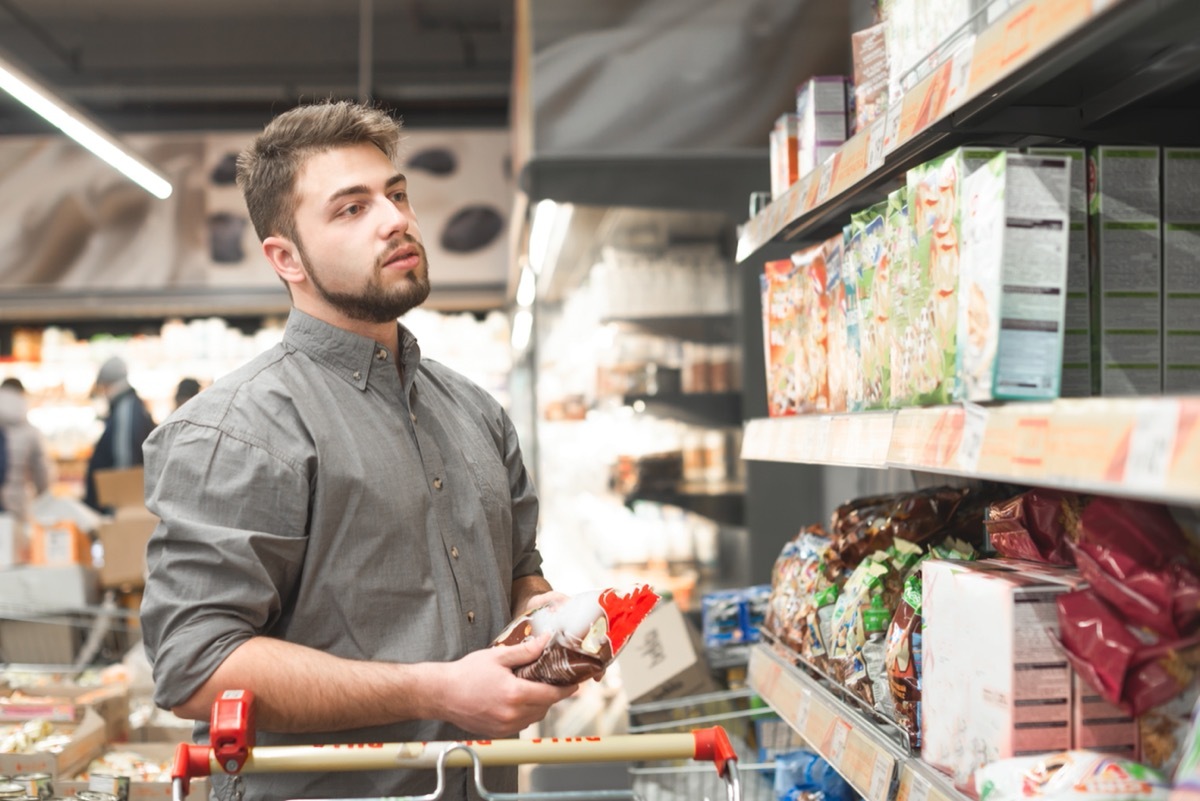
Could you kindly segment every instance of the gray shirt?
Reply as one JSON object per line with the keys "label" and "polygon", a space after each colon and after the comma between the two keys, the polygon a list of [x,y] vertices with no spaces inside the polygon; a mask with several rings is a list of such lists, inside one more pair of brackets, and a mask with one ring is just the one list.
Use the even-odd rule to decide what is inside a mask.
{"label": "gray shirt", "polygon": [[[400,662],[450,661],[487,646],[509,620],[512,580],[541,573],[535,538],[538,500],[523,463],[514,427],[498,402],[480,387],[438,363],[421,360],[416,338],[400,325],[402,380],[394,355],[378,344],[292,310],[281,344],[218,381],[168,418],[145,444],[147,507],[162,519],[148,545],[148,575],[141,612],[146,650],[153,665],[157,705],[168,709],[188,699],[238,645],[259,634],[279,638],[350,659]],[[428,771],[263,774],[246,776],[246,799],[375,796],[430,792],[435,773]],[[258,732],[257,744],[393,742],[477,738],[444,722],[422,721],[320,735]],[[513,770],[488,771],[489,790],[513,790]],[[458,771],[447,797],[461,797],[465,773]],[[207,737],[207,725],[199,724],[196,736]]]}

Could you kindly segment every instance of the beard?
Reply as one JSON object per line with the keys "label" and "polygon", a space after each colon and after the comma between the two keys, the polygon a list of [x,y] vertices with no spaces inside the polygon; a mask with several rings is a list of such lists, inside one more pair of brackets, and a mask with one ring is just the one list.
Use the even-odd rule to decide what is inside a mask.
{"label": "beard", "polygon": [[[330,290],[319,277],[318,271],[309,259],[303,245],[297,240],[297,245],[305,273],[322,299],[348,318],[362,322],[379,323],[393,321],[424,302],[431,291],[425,250],[422,244],[408,236],[389,242],[374,266],[373,273],[361,290],[355,293]],[[381,271],[386,258],[402,244],[411,244],[419,251],[420,263],[415,269],[403,275],[399,284],[386,288],[381,281]]]}

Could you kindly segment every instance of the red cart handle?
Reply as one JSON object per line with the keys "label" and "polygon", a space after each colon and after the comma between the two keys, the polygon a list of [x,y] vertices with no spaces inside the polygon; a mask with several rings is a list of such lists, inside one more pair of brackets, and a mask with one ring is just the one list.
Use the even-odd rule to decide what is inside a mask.
{"label": "red cart handle", "polygon": [[692,733],[695,741],[695,750],[693,758],[697,761],[712,761],[719,775],[723,777],[727,774],[728,762],[737,760],[737,755],[725,729],[719,726],[710,728],[694,730]]}

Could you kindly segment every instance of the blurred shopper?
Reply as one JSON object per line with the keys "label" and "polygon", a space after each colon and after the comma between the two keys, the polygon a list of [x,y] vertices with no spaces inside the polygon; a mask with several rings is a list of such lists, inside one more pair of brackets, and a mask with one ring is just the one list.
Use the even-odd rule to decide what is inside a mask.
{"label": "blurred shopper", "polygon": [[[199,722],[195,735],[206,739],[212,701],[227,690],[253,691],[261,745],[489,739],[515,735],[577,689],[518,679],[513,669],[539,657],[548,638],[489,648],[513,616],[565,598],[543,578],[536,540],[538,504],[511,419],[488,392],[440,363],[424,360],[414,335],[396,319],[425,300],[431,288],[425,246],[398,162],[402,126],[381,110],[344,102],[300,106],[277,117],[238,159],[238,182],[268,261],[290,292],[292,304],[282,343],[205,389],[161,425],[146,443],[146,501],[161,522],[151,539],[141,621],[159,706]],[[243,777],[245,800],[416,795],[435,790],[435,771],[394,769],[343,773],[250,774]],[[484,781],[494,793],[516,790],[516,768],[488,767]],[[442,797],[455,801],[468,797],[469,771],[454,769]],[[214,793],[225,797],[228,777],[213,775]]]}
{"label": "blurred shopper", "polygon": [[144,464],[142,446],[155,424],[146,406],[128,380],[128,369],[124,360],[114,356],[103,363],[98,372],[93,393],[102,395],[107,399],[109,410],[103,432],[95,446],[87,466],[85,502],[94,509],[103,511],[96,494],[95,472],[99,470],[131,467]]}
{"label": "blurred shopper", "polygon": [[6,445],[4,457],[6,467],[4,480],[0,482],[0,509],[9,512],[22,522],[28,522],[32,498],[48,491],[50,484],[50,470],[41,433],[27,420],[27,401],[23,384],[17,378],[6,378],[0,385],[0,437]]}
{"label": "blurred shopper", "polygon": [[185,377],[179,383],[177,387],[174,399],[174,408],[177,409],[190,399],[199,393],[201,389],[200,383],[195,378]]}

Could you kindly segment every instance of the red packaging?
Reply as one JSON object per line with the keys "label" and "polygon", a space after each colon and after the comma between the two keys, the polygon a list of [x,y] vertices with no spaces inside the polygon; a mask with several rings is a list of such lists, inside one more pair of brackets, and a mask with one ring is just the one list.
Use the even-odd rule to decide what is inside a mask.
{"label": "red packaging", "polygon": [[1072,667],[1106,700],[1135,716],[1175,697],[1195,679],[1200,660],[1200,633],[1184,639],[1164,639],[1129,624],[1091,588],[1062,594],[1056,599],[1061,641]]}
{"label": "red packaging", "polygon": [[1192,542],[1163,505],[1098,496],[1084,508],[1072,550],[1081,573],[1098,595],[1118,609],[1129,621],[1146,627],[1171,640],[1187,636],[1200,629],[1200,574],[1192,557]]}
{"label": "red packaging", "polygon": [[1072,493],[1049,489],[1034,489],[989,506],[986,512],[984,522],[992,547],[1001,556],[1060,565],[1072,565],[1073,560],[1068,541],[1068,532],[1077,529],[1082,504],[1078,496]]}

